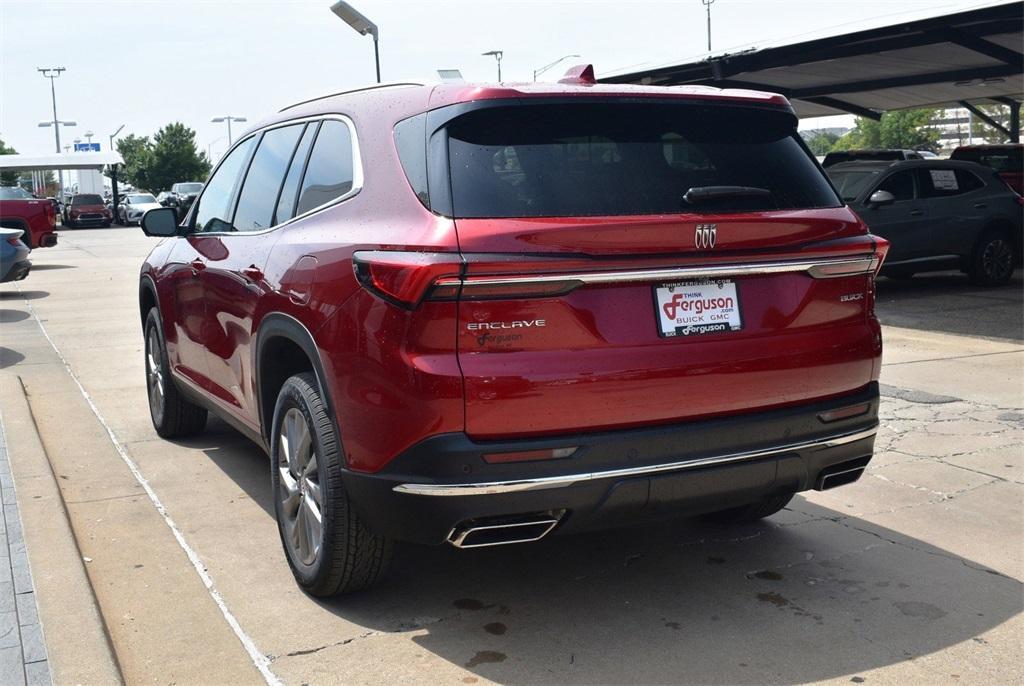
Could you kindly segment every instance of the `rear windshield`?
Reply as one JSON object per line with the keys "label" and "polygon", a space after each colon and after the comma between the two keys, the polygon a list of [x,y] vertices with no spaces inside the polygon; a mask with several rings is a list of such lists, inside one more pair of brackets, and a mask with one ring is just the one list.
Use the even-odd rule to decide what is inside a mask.
{"label": "rear windshield", "polygon": [[[488,108],[463,115],[448,125],[451,186],[455,217],[545,217],[643,215],[689,212],[735,212],[839,206],[838,199],[809,153],[802,146],[787,113],[736,107],[658,104],[571,104]],[[683,200],[689,189],[709,189],[698,202]],[[725,186],[745,189],[722,193]]]}
{"label": "rear windshield", "polygon": [[849,151],[830,153],[827,154],[823,162],[823,166],[826,167],[843,162],[858,160],[873,161],[891,161],[908,159],[913,158],[920,158],[920,155],[908,155],[900,150],[875,150],[871,151],[863,150],[861,151]]}
{"label": "rear windshield", "polygon": [[174,185],[175,192],[182,193],[197,193],[201,191],[203,184],[201,183],[182,183]]}
{"label": "rear windshield", "polygon": [[102,205],[104,203],[100,195],[84,194],[72,197],[71,205]]}
{"label": "rear windshield", "polygon": [[975,162],[991,168],[999,172],[1012,172],[1021,173],[1024,169],[1024,155],[1021,148],[1007,148],[1003,149],[956,149],[950,159]]}
{"label": "rear windshield", "polygon": [[879,171],[861,170],[856,171],[829,171],[828,174],[843,200],[848,202],[853,201],[878,177]]}
{"label": "rear windshield", "polygon": [[27,199],[32,199],[33,197],[30,193],[19,187],[0,187],[0,200]]}

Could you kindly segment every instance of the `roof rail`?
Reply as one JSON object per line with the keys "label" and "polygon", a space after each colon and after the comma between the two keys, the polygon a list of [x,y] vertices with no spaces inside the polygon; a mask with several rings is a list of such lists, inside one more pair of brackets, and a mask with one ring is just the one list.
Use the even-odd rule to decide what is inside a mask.
{"label": "roof rail", "polygon": [[428,84],[421,82],[413,82],[394,82],[374,84],[338,92],[330,93],[304,100],[284,107],[278,111],[280,113],[303,105],[330,98],[364,91],[395,87],[400,87],[423,86]]}

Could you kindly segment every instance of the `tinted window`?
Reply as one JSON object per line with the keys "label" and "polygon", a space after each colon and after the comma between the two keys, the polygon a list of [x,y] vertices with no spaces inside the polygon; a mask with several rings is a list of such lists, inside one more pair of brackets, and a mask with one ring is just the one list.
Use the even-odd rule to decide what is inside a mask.
{"label": "tinted window", "polygon": [[426,128],[426,114],[422,114],[400,122],[395,128],[395,141],[400,160],[410,185],[417,196],[424,205],[429,207],[429,197],[427,185]]}
{"label": "tinted window", "polygon": [[879,171],[834,171],[830,169],[827,173],[843,200],[848,202],[856,200],[864,190],[877,179]]}
{"label": "tinted window", "polygon": [[893,195],[896,201],[902,201],[914,199],[914,188],[913,171],[908,170],[896,173],[883,180],[878,189],[887,191]]}
{"label": "tinted window", "polygon": [[100,205],[104,204],[101,196],[97,195],[84,194],[82,195],[73,196],[71,204],[74,205]]}
{"label": "tinted window", "polygon": [[301,190],[296,210],[298,215],[331,201],[349,192],[353,186],[353,167],[351,135],[348,126],[340,121],[329,120],[322,123],[313,147],[301,186]]}
{"label": "tinted window", "polygon": [[959,195],[975,189],[983,185],[974,175],[962,170],[957,170],[936,168],[918,170],[919,195],[924,198],[947,197]]}
{"label": "tinted window", "polygon": [[256,231],[273,226],[273,215],[288,165],[303,127],[301,124],[269,130],[264,134],[247,173],[240,193],[233,224],[236,231]]}
{"label": "tinted window", "polygon": [[[838,198],[798,139],[791,115],[778,112],[717,106],[638,104],[574,104],[487,108],[464,115],[448,125],[453,212],[456,217],[590,216],[762,210],[838,206]],[[763,190],[760,195],[720,195],[690,204],[682,198],[690,189],[711,186],[739,186]]]}
{"label": "tinted window", "polygon": [[197,193],[201,191],[204,185],[200,183],[182,183],[180,184],[175,184],[173,188],[175,192],[186,194],[191,193]]}
{"label": "tinted window", "polygon": [[277,205],[275,219],[275,224],[279,224],[290,219],[294,216],[294,211],[298,187],[311,145],[317,129],[316,124],[311,124],[306,129],[293,156]]}
{"label": "tinted window", "polygon": [[958,148],[951,154],[950,159],[959,160],[973,161],[1001,172],[1020,172],[1024,166],[1024,148],[1017,147],[1013,148]]}
{"label": "tinted window", "polygon": [[199,199],[195,214],[194,230],[198,232],[213,232],[234,231],[231,221],[232,201],[242,168],[248,157],[256,137],[250,137],[231,151],[208,181],[205,190]]}

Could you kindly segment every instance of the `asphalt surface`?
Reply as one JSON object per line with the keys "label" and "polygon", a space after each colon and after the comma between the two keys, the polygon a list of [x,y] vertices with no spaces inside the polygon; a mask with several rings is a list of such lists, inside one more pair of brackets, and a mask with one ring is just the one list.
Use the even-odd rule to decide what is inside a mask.
{"label": "asphalt surface", "polygon": [[[545,540],[535,544],[469,551],[408,546],[399,549],[388,581],[369,593],[327,601],[313,600],[297,590],[283,558],[274,521],[266,456],[219,421],[197,440],[161,441],[151,428],[146,402],[137,301],[137,267],[153,244],[136,229],[62,231],[58,247],[33,253],[36,269],[19,287],[0,286],[0,400],[31,417],[16,428],[36,426],[60,494],[119,670],[127,682],[199,683],[574,683],[1021,683],[1022,667],[1024,423],[1024,345],[1021,333],[1022,281],[1000,290],[973,289],[960,275],[921,276],[908,283],[879,281],[879,309],[886,331],[883,420],[875,459],[865,477],[847,488],[798,495],[786,510],[762,524],[728,528],[690,521]],[[55,682],[75,674],[75,657],[62,656],[63,634],[44,620],[61,616],[38,591]],[[45,515],[23,516],[30,558],[46,546]],[[33,497],[29,480],[17,497]]]}

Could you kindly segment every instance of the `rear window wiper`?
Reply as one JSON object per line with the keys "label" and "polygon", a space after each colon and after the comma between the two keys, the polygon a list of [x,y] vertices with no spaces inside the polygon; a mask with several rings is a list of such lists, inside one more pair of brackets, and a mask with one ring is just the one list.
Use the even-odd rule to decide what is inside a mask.
{"label": "rear window wiper", "polygon": [[702,186],[690,188],[683,197],[684,201],[692,205],[714,202],[719,200],[731,198],[769,198],[773,195],[770,190],[758,187],[738,186]]}

